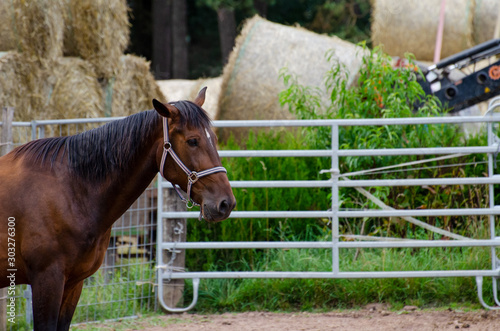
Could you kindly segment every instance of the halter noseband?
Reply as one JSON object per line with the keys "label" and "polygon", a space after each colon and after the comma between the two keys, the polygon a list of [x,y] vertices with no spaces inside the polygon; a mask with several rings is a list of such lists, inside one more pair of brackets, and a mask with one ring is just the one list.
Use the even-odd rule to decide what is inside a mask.
{"label": "halter noseband", "polygon": [[167,156],[169,152],[173,159],[182,170],[186,173],[188,178],[187,191],[187,198],[184,198],[178,185],[171,183],[182,201],[186,203],[187,208],[191,208],[196,205],[196,207],[200,205],[191,199],[191,186],[198,181],[199,178],[220,172],[224,172],[227,173],[227,170],[221,166],[215,167],[205,170],[198,172],[189,170],[180,159],[173,149],[171,144],[169,140],[169,132],[168,121],[166,117],[163,117],[163,124],[164,142],[162,158],[160,166],[160,173],[162,177],[166,178],[164,174],[164,168]]}

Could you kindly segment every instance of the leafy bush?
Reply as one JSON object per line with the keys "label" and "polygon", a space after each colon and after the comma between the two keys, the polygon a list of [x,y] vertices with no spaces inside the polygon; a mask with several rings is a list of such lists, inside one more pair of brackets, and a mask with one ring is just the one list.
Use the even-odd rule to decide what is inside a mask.
{"label": "leafy bush", "polygon": [[[282,76],[288,88],[280,94],[280,99],[299,119],[317,119],[394,118],[440,116],[443,111],[437,99],[426,95],[416,80],[416,74],[420,71],[409,56],[407,69],[393,68],[390,58],[376,48],[363,58],[363,63],[356,86],[349,88],[339,64],[334,63],[326,78],[329,103],[325,105],[319,88],[301,86],[293,75],[286,70],[282,70]],[[341,149],[363,149],[475,146],[486,144],[486,134],[480,133],[476,136],[465,136],[460,126],[440,124],[432,125],[416,125],[410,124],[394,126],[365,126],[343,127],[339,128],[339,141]],[[478,188],[470,186],[462,187],[456,185],[433,187],[384,187],[372,188],[371,193],[388,205],[398,209],[435,208],[471,208],[486,207],[488,200],[487,187]],[[359,179],[396,178],[424,178],[482,176],[486,173],[486,155],[466,155],[447,160],[433,161],[417,168],[383,172],[358,177]],[[425,159],[429,156],[402,156],[363,157],[346,157],[341,160],[341,175],[360,170],[374,169]],[[471,222],[478,220],[474,218],[453,217],[440,220],[432,218],[427,221],[432,224],[465,233],[470,231]],[[377,208],[353,189],[343,189],[340,193],[343,208]],[[307,128],[305,134],[310,144],[317,148],[330,148],[331,134],[329,129],[319,128]],[[370,232],[388,234],[391,223],[371,220]],[[396,223],[392,230],[404,238],[408,229],[406,224],[402,226]],[[450,165],[459,163],[464,166],[454,168]],[[331,62],[334,54],[328,54]]]}

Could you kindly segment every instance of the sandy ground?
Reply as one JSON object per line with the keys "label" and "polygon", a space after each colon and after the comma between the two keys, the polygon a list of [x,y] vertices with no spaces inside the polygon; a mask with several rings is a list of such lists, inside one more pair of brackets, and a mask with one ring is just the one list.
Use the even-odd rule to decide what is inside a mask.
{"label": "sandy ground", "polygon": [[136,320],[98,325],[94,324],[95,329],[104,330],[188,331],[197,330],[230,331],[295,330],[416,330],[422,331],[429,330],[452,330],[461,329],[486,331],[491,330],[500,330],[500,311],[492,311],[478,310],[465,312],[458,310],[420,310],[415,307],[406,307],[400,311],[387,311],[383,305],[374,304],[368,305],[365,309],[323,313],[276,313],[262,312],[228,313],[213,315],[181,314],[160,316]]}

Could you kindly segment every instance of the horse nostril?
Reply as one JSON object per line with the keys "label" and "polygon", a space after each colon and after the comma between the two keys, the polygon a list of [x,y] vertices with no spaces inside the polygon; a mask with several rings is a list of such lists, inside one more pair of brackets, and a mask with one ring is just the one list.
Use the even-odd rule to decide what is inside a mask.
{"label": "horse nostril", "polygon": [[219,206],[219,212],[223,214],[224,214],[228,211],[229,207],[229,202],[228,204],[227,200],[222,200]]}

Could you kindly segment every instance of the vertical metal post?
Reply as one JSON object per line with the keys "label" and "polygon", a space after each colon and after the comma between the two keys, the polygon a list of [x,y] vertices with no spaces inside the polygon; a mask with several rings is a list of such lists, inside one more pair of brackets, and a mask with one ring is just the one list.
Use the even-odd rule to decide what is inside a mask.
{"label": "vertical metal post", "polygon": [[[12,127],[14,108],[10,107],[4,107],[2,110],[2,130],[0,142],[0,156],[4,155],[8,153],[12,150],[13,146]],[[0,291],[0,331],[7,330],[7,297],[7,288],[2,288]]]}
{"label": "vertical metal post", "polygon": [[339,196],[338,179],[340,174],[339,165],[338,148],[339,150],[339,128],[337,124],[333,124],[332,127],[332,146],[331,167],[332,171],[331,175],[332,185],[332,203],[331,205],[332,213],[332,270],[333,274],[339,274],[339,250],[338,246],[339,238],[339,220],[338,216],[339,204]]}
{"label": "vertical metal post", "polygon": [[2,128],[1,143],[2,143],[0,151],[0,156],[6,154],[11,151],[13,147],[12,128],[13,117],[14,109],[13,107],[4,107],[2,110],[2,121],[3,123]]}
{"label": "vertical metal post", "polygon": [[[491,146],[495,144],[500,144],[496,135],[493,131],[493,125],[492,121],[487,123],[488,146]],[[495,158],[491,152],[488,156],[488,176],[492,179],[495,175],[494,170],[495,166],[494,162],[496,157]],[[496,252],[496,247],[491,247],[490,249],[492,268],[494,270],[500,267],[498,258]],[[495,215],[489,215],[490,237],[492,240],[496,238]],[[489,183],[489,208],[495,208],[495,197],[494,184]],[[494,299],[495,303],[500,306],[500,303],[498,297],[497,278],[493,276],[492,281],[492,287]],[[494,110],[494,106],[490,104],[490,108],[488,112],[488,116],[495,116]],[[485,304],[481,302],[483,305]]]}
{"label": "vertical metal post", "polygon": [[31,123],[31,140],[36,140],[37,138],[37,124],[35,120],[32,120]]}

